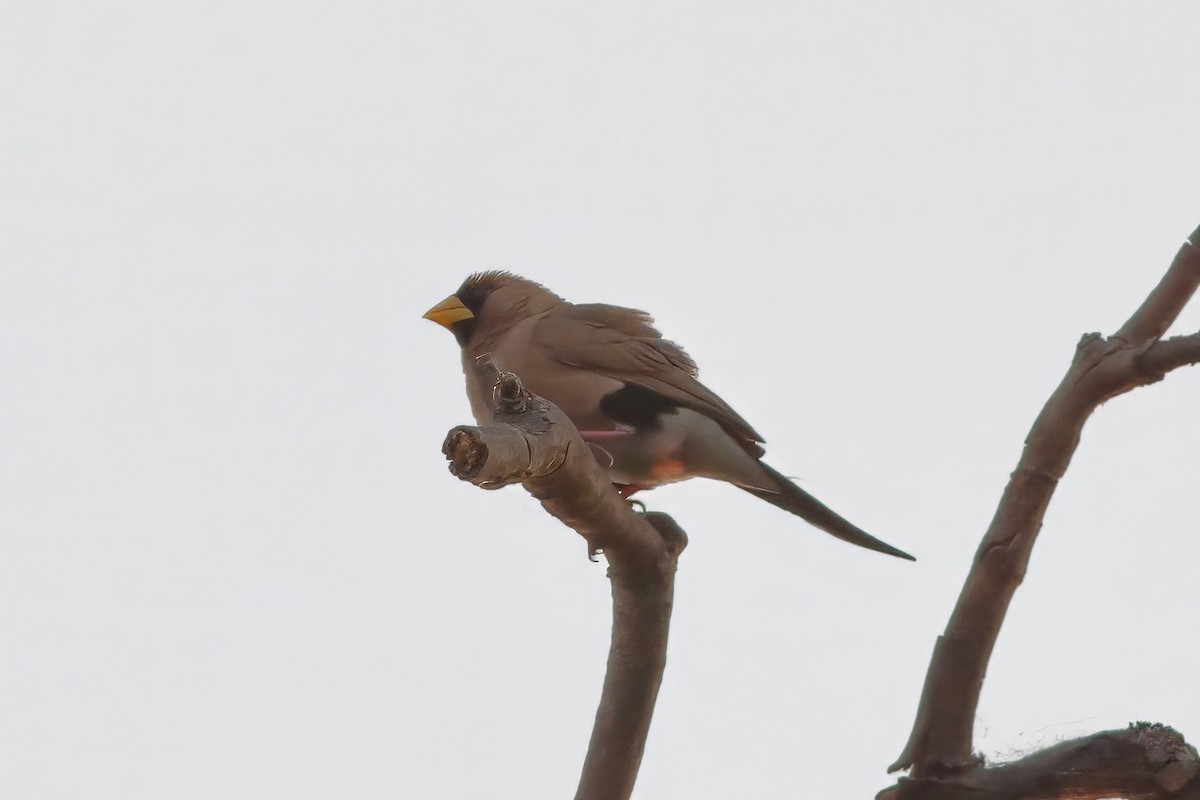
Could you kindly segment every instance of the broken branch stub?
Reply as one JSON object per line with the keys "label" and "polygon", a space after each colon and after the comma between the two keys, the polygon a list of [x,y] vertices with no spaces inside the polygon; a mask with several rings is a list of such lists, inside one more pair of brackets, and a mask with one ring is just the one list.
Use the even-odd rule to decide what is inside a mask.
{"label": "broken branch stub", "polygon": [[526,391],[514,374],[496,372],[492,398],[494,418],[485,426],[458,426],[449,432],[442,446],[453,475],[486,489],[519,483],[551,513],[587,540],[590,555],[602,550],[609,563],[612,588],[613,623],[607,671],[576,800],[625,800],[630,796],[638,772],[665,664],[677,560],[687,541],[683,532],[666,514],[636,514],[611,483],[606,467],[600,465],[567,416],[551,403]]}

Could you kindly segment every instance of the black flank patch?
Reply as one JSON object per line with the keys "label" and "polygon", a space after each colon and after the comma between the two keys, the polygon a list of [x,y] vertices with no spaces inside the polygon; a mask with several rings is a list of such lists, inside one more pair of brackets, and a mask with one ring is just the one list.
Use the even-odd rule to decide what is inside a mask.
{"label": "black flank patch", "polygon": [[599,406],[602,412],[615,421],[640,429],[654,428],[659,426],[660,415],[677,413],[679,406],[662,395],[635,384],[628,384],[623,388],[604,396],[601,400]]}

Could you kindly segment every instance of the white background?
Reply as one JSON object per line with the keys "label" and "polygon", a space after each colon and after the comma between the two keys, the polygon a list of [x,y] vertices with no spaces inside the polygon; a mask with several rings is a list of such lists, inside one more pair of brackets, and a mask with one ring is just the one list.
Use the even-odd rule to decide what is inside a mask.
{"label": "white background", "polygon": [[[446,429],[469,420],[454,340],[419,315],[477,269],[511,268],[571,299],[644,307],[700,361],[702,377],[768,437],[769,461],[870,531],[920,557],[914,565],[850,547],[731,487],[696,481],[645,496],[687,528],[668,669],[639,784],[637,798],[872,797],[907,737],[928,658],[1031,422],[1087,330],[1114,331],[1143,298],[1200,219],[1199,13],[1193,3],[765,4],[401,3],[5,2],[0,34],[0,794],[15,798],[558,798],[572,796],[598,695],[610,625],[605,566],[518,488],[488,494],[449,477],[438,449]],[[1185,370],[1100,408],[1057,495],[988,673],[977,733],[982,751],[1000,759],[1134,719],[1163,720],[1200,739],[1195,663],[1200,372]],[[1175,330],[1200,329],[1194,308]]]}

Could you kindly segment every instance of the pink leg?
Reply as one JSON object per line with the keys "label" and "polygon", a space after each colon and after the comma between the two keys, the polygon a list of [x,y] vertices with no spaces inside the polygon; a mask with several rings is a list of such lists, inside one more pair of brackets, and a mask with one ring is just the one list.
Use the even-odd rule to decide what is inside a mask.
{"label": "pink leg", "polygon": [[620,439],[635,432],[628,430],[614,430],[584,431],[580,430],[580,436],[586,442],[599,442],[610,441]]}

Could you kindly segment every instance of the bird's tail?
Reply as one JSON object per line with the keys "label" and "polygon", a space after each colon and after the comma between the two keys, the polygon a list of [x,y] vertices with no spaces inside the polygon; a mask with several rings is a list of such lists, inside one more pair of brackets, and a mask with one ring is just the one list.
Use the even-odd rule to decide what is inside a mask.
{"label": "bird's tail", "polygon": [[758,497],[798,516],[815,526],[840,539],[865,548],[909,560],[916,561],[913,556],[870,535],[836,513],[767,464],[759,462],[760,466],[778,487],[778,492],[744,486],[739,487]]}

